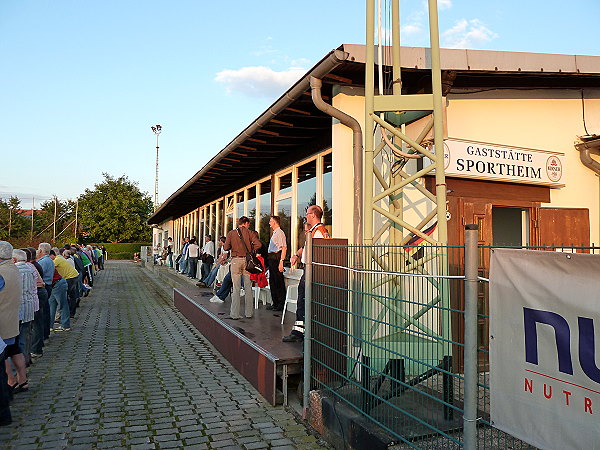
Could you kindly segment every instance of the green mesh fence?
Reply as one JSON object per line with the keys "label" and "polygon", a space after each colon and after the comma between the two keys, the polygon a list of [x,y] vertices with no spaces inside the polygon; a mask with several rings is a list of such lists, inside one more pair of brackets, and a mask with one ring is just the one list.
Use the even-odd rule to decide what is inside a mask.
{"label": "green mesh fence", "polygon": [[[355,414],[370,427],[377,427],[401,448],[459,448],[463,446],[462,435],[464,387],[464,248],[447,246],[347,246],[318,244],[313,246],[312,293],[311,389],[318,391],[331,402],[335,414]],[[487,272],[491,247],[479,247],[480,275],[477,324],[478,334],[478,448],[530,448],[527,444],[494,428],[490,423],[488,338],[489,312]],[[538,247],[534,249],[600,253],[599,247]]]}

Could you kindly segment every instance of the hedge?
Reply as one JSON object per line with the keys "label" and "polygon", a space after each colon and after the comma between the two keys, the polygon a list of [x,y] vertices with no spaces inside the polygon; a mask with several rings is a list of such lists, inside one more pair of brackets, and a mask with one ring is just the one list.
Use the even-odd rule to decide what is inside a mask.
{"label": "hedge", "polygon": [[108,260],[132,260],[134,253],[141,251],[141,246],[148,246],[152,243],[105,243],[103,244],[94,244],[97,245],[104,245],[108,253]]}

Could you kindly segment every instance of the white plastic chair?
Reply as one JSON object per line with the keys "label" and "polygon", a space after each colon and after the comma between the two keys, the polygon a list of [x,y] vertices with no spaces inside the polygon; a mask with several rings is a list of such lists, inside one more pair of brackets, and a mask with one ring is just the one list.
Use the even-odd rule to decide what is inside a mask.
{"label": "white plastic chair", "polygon": [[257,286],[253,286],[254,299],[254,303],[255,309],[258,309],[260,300],[262,299],[264,306],[271,302],[270,288],[267,286],[263,288]]}
{"label": "white plastic chair", "polygon": [[297,304],[298,292],[298,284],[289,285],[287,289],[286,297],[282,313],[281,324],[283,325],[285,319],[286,311],[288,307],[288,304]]}

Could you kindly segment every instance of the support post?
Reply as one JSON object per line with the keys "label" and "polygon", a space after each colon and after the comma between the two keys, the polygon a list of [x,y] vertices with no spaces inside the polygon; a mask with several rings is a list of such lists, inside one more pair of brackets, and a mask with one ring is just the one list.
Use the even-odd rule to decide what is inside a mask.
{"label": "support post", "polygon": [[468,450],[477,448],[477,414],[478,380],[477,329],[477,299],[478,277],[478,225],[474,224],[465,225],[465,292],[464,333],[465,337],[464,348],[464,413],[463,417],[464,441],[464,447]]}
{"label": "support post", "polygon": [[306,262],[304,270],[305,284],[305,294],[304,343],[303,370],[304,374],[303,393],[303,418],[306,419],[309,406],[309,396],[311,384],[311,349],[312,327],[312,278],[313,240],[312,233],[307,232],[304,250],[306,257]]}

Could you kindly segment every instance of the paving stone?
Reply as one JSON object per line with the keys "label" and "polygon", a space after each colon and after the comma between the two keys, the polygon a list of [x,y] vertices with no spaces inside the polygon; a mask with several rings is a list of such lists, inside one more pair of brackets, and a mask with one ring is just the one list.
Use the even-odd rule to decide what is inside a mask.
{"label": "paving stone", "polygon": [[261,436],[266,440],[278,440],[283,438],[284,437],[282,433],[274,433],[270,434],[262,434]]}
{"label": "paving stone", "polygon": [[218,428],[213,428],[209,427],[205,429],[205,434],[210,435],[215,435],[227,432],[227,429],[222,427]]}
{"label": "paving stone", "polygon": [[176,434],[161,434],[153,437],[154,442],[162,442],[178,440],[178,438]]}
{"label": "paving stone", "polygon": [[140,450],[155,449],[156,447],[154,443],[145,443],[143,444],[132,445],[128,448],[130,448],[130,450]]}
{"label": "paving stone", "polygon": [[206,441],[208,441],[208,437],[203,435],[202,430],[197,430],[199,431],[190,431],[179,433],[180,438],[185,439],[192,438],[201,437],[205,438]]}
{"label": "paving stone", "polygon": [[84,437],[76,437],[72,439],[73,444],[77,445],[82,444],[90,444],[95,442],[98,440],[97,437],[93,436],[86,436]]}
{"label": "paving stone", "polygon": [[202,443],[188,442],[190,443],[186,443],[186,450],[204,450],[209,448],[207,443]]}
{"label": "paving stone", "polygon": [[233,440],[222,440],[224,441],[211,442],[210,445],[211,448],[229,448],[233,447],[242,449],[240,448],[242,447],[237,446],[235,441]]}
{"label": "paving stone", "polygon": [[170,429],[174,429],[176,428],[173,424],[172,422],[167,422],[163,423],[158,423],[149,425],[151,429],[158,430]]}
{"label": "paving stone", "polygon": [[120,434],[121,432],[121,428],[119,427],[117,428],[107,428],[99,429],[98,432],[99,435]]}
{"label": "paving stone", "polygon": [[232,433],[226,432],[228,433],[223,433],[219,434],[211,435],[211,441],[216,442],[214,441],[219,441],[223,440],[228,439],[232,440],[234,437]]}
{"label": "paving stone", "polygon": [[150,442],[150,437],[148,436],[144,436],[146,437],[128,438],[126,440],[126,445],[130,446],[144,444],[149,444]]}
{"label": "paving stone", "polygon": [[269,446],[270,445],[263,441],[257,441],[259,442],[254,442],[246,444],[245,443],[243,447],[248,450],[260,449],[264,448],[268,448]]}

